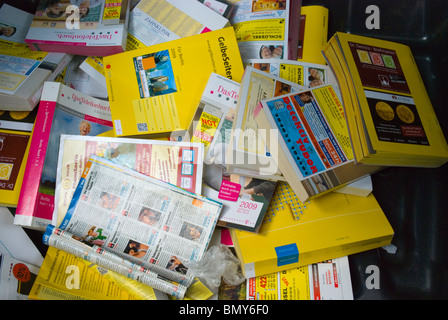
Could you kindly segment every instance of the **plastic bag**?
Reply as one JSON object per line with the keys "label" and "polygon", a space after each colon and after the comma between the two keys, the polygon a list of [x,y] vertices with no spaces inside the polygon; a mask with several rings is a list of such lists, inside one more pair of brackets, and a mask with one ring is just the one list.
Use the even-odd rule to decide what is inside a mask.
{"label": "plastic bag", "polygon": [[189,264],[189,271],[193,273],[198,278],[205,282],[205,284],[212,288],[218,288],[221,284],[221,280],[222,280],[229,285],[237,286],[246,280],[245,279],[242,273],[239,269],[239,261],[230,250],[227,246],[221,244],[210,247],[201,260],[197,262]]}

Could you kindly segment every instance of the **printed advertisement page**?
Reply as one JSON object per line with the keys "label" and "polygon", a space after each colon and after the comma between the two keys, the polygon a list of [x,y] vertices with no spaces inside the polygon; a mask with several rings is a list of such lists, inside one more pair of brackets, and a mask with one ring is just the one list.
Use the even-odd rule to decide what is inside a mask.
{"label": "printed advertisement page", "polygon": [[227,147],[230,140],[232,128],[236,110],[240,85],[239,83],[226,78],[215,73],[212,73],[204,90],[200,101],[187,132],[183,138],[186,141],[199,142],[204,144],[204,162],[207,164],[215,163],[216,164],[224,164]]}
{"label": "printed advertisement page", "polygon": [[240,152],[255,154],[261,156],[270,156],[264,141],[259,134],[258,126],[255,119],[255,112],[258,103],[262,100],[286,94],[292,92],[296,92],[302,88],[304,88],[290,81],[278,78],[263,71],[251,67],[247,67],[246,72],[242,80],[240,98],[234,128],[242,128],[234,131],[234,140],[236,144],[233,148]]}
{"label": "printed advertisement page", "polygon": [[14,258],[7,254],[0,253],[0,299],[5,300],[27,300],[34,282],[39,271],[39,267]]}
{"label": "printed advertisement page", "polygon": [[148,0],[140,2],[131,12],[130,17],[127,50],[130,50],[190,36],[225,27],[228,23],[227,19],[196,0]]}
{"label": "printed advertisement page", "polygon": [[100,156],[149,176],[178,186],[188,191],[200,194],[203,168],[203,145],[196,143],[175,142],[156,140],[133,139],[91,136],[61,135],[59,150],[55,195],[55,211],[53,215],[53,225],[59,225],[66,213],[72,197],[88,159],[93,154]]}
{"label": "printed advertisement page", "polygon": [[260,227],[267,208],[275,190],[276,182],[256,178],[252,178],[234,174],[229,174],[222,170],[220,166],[211,164],[205,166],[203,193],[207,197],[220,202],[224,205],[218,223],[219,226],[244,230],[252,232],[257,232]]}
{"label": "printed advertisement page", "polygon": [[271,114],[276,116],[272,118],[279,128],[284,126],[284,130],[279,130],[287,149],[292,150],[288,155],[289,160],[295,163],[300,172],[300,179],[308,178],[315,175],[352,161],[353,157],[348,130],[344,116],[342,104],[332,86],[324,86],[315,88],[292,95],[288,95],[267,101],[263,101]]}
{"label": "printed advertisement page", "polygon": [[148,269],[140,265],[131,262],[122,258],[95,245],[86,244],[81,238],[63,230],[56,228],[52,225],[48,225],[47,229],[43,237],[43,243],[67,253],[75,257],[83,259],[101,267],[132,279],[168,294],[180,297],[184,297],[186,291],[186,287],[172,280],[167,280],[166,278],[160,277],[155,273]]}
{"label": "printed advertisement page", "polygon": [[267,59],[271,58],[286,59],[288,50],[290,0],[279,0],[275,1],[267,0],[256,1],[248,0],[242,0],[235,3],[235,8],[230,21],[235,30],[236,35],[242,56],[243,62],[247,59]]}
{"label": "printed advertisement page", "polygon": [[338,84],[336,79],[328,66],[319,64],[291,60],[277,59],[247,59],[246,63],[255,68],[269,73],[276,76],[293,82],[299,85],[311,88],[321,85],[327,84],[331,84],[336,88]]}
{"label": "printed advertisement page", "polygon": [[23,83],[37,68],[48,53],[44,52],[32,52],[26,44],[16,43],[6,40],[0,39],[0,48],[2,53],[0,55],[0,93],[13,94],[18,90]]}
{"label": "printed advertisement page", "polygon": [[167,183],[147,176],[97,156],[92,156],[86,166],[66,215],[59,228],[79,238],[86,243],[100,247],[104,250],[124,259],[143,266],[164,277],[170,278],[178,282],[191,282],[191,277],[187,278],[188,262],[200,260],[205,252],[222,208],[222,204]]}
{"label": "printed advertisement page", "polygon": [[[30,294],[32,299],[37,299],[52,300],[60,298],[66,300],[74,299],[127,300],[141,299],[152,300],[156,300],[154,289],[148,286],[144,286],[140,283],[136,281],[123,276],[65,252],[54,247],[49,247],[43,264],[40,269]],[[72,272],[66,272],[65,276],[60,275],[56,270],[67,270]],[[74,274],[79,274],[80,278],[87,279],[84,281],[76,281]]]}
{"label": "printed advertisement page", "polygon": [[348,261],[347,256],[335,259],[329,260],[323,262],[270,274],[253,278],[247,279],[247,288],[246,299],[251,300],[353,300],[352,286]]}

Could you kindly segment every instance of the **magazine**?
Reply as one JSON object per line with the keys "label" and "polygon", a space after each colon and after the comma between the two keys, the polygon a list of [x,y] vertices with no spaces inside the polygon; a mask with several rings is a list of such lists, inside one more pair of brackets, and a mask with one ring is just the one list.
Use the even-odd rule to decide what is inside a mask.
{"label": "magazine", "polygon": [[158,140],[134,139],[109,137],[70,135],[62,134],[60,140],[55,193],[55,206],[52,223],[56,226],[60,224],[68,208],[72,196],[90,155],[95,154],[154,178],[176,185],[190,192],[201,194],[201,189],[203,170],[203,144],[197,143],[177,142]]}
{"label": "magazine", "polygon": [[194,279],[194,275],[188,272],[188,263],[199,261],[203,256],[207,248],[222,208],[222,204],[165,182],[147,176],[103,158],[93,155],[88,162],[73,197],[66,215],[58,228],[52,225],[48,226],[43,238],[44,243],[85,259],[102,267],[137,280],[156,289],[179,298],[183,298],[188,287]]}

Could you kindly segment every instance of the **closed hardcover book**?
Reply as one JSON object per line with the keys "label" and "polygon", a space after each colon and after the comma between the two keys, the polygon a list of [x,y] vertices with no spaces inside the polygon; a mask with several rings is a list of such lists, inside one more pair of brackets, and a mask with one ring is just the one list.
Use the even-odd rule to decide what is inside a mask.
{"label": "closed hardcover book", "polygon": [[213,72],[237,82],[241,81],[244,70],[233,28],[229,27],[222,29],[158,44],[103,58],[115,135],[120,136],[147,137],[168,136],[174,132],[179,136],[186,132],[191,122],[211,73]]}

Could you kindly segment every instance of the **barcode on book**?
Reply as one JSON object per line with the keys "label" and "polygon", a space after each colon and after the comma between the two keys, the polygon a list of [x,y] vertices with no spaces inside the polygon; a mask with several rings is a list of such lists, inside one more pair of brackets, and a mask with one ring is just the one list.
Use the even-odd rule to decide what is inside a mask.
{"label": "barcode on book", "polygon": [[137,128],[138,132],[146,132],[148,131],[148,127],[147,123],[137,123]]}

